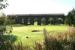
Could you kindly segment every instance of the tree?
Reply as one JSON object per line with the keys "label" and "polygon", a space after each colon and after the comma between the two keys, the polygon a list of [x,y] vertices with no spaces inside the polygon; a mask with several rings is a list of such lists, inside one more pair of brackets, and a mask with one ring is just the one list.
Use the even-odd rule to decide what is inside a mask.
{"label": "tree", "polygon": [[0,10],[1,10],[7,7],[8,5],[7,0],[0,0]]}
{"label": "tree", "polygon": [[3,9],[7,7],[8,3],[7,5],[7,0],[0,0],[0,34],[2,34],[5,30],[6,26],[5,28],[6,24],[5,26],[6,22],[6,20],[7,18],[5,14],[3,13]]}
{"label": "tree", "polygon": [[70,26],[75,25],[75,9],[73,8],[68,14],[66,17],[66,24],[67,22]]}

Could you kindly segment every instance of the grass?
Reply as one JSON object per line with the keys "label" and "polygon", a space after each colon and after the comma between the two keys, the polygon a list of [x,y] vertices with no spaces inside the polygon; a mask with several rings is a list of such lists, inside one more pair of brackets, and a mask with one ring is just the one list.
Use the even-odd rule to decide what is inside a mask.
{"label": "grass", "polygon": [[[22,45],[27,45],[31,46],[35,45],[35,43],[36,41],[41,42],[42,42],[44,38],[43,31],[44,27],[47,31],[60,31],[62,32],[68,29],[66,28],[69,26],[61,25],[54,25],[40,26],[36,26],[30,25],[28,26],[18,26],[20,27],[16,26],[13,26],[13,29],[12,34],[17,36],[17,40],[15,42],[17,45],[18,43],[16,42],[20,41],[24,44]],[[40,32],[31,32],[34,30],[40,30]],[[26,38],[27,37],[29,38]]]}

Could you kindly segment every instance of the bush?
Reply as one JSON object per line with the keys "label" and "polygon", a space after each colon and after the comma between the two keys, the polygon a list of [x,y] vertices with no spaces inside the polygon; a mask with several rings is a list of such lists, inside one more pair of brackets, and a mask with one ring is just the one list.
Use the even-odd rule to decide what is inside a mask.
{"label": "bush", "polygon": [[3,25],[5,21],[5,17],[0,17],[0,25]]}

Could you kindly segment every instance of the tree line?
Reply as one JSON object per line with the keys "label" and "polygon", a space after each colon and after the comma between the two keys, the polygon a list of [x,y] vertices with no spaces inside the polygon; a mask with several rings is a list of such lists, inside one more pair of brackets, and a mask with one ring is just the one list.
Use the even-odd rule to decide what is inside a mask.
{"label": "tree line", "polygon": [[65,15],[65,21],[63,21],[67,23],[65,24],[68,24],[70,26],[75,26],[75,9],[73,8],[67,15],[66,17]]}

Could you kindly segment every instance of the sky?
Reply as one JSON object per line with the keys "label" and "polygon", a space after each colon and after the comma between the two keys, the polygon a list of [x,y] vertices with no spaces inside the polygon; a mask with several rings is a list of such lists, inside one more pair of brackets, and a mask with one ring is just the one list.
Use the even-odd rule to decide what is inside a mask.
{"label": "sky", "polygon": [[8,0],[8,2],[9,6],[5,9],[4,8],[4,12],[6,15],[11,14],[62,14],[60,13],[66,14],[71,10],[74,8],[75,8],[75,0]]}

